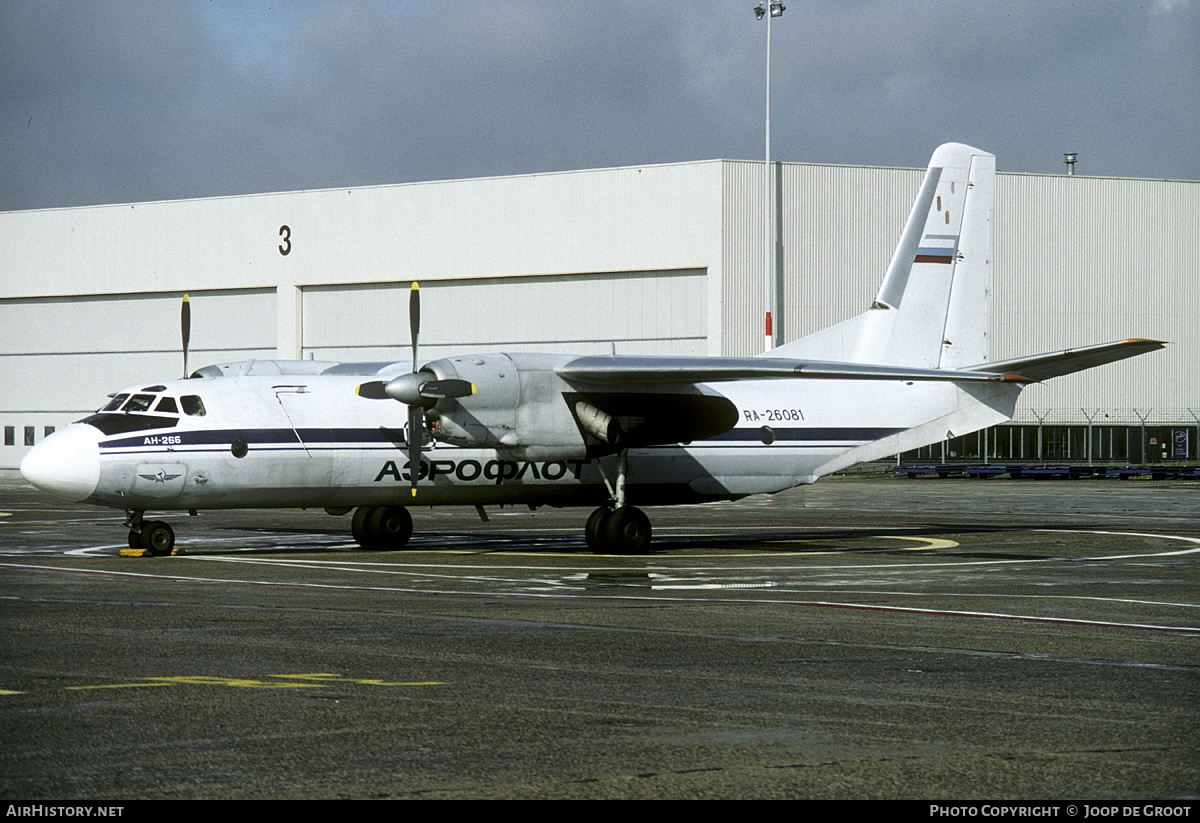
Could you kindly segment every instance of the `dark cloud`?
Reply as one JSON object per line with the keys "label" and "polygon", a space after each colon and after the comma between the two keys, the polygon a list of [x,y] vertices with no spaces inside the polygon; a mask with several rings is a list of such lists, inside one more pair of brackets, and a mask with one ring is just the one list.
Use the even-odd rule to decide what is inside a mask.
{"label": "dark cloud", "polygon": [[[754,20],[751,2],[662,3],[483,0],[447,2],[245,2],[186,0],[113,3],[0,1],[0,210],[383,183],[717,158],[762,158],[765,24]],[[920,167],[937,143],[959,139],[995,151],[1003,171],[1059,172],[1063,151],[1080,151],[1080,174],[1200,179],[1200,2],[1169,0],[1141,3],[953,0],[794,2],[773,26],[773,157],[783,160]]]}

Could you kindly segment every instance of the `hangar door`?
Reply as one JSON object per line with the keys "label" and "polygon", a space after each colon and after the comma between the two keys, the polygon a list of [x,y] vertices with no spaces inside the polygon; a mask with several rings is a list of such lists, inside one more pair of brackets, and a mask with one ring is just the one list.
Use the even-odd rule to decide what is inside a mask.
{"label": "hangar door", "polygon": [[[140,294],[0,299],[0,468],[14,468],[30,447],[58,428],[103,406],[107,395],[139,381],[151,383],[180,377],[183,369],[180,333],[181,293]],[[214,362],[276,356],[275,289],[192,292],[189,371]]]}
{"label": "hangar door", "polygon": [[[421,281],[420,359],[427,360],[474,351],[515,351],[608,354],[614,343],[619,354],[705,355],[707,331],[705,270],[692,269],[668,271]],[[304,356],[320,360],[361,361],[389,361],[410,359],[408,317],[409,281],[399,282],[306,287],[302,296]]]}
{"label": "hangar door", "polygon": [[[181,293],[58,297],[0,300],[0,340],[0,386],[4,386],[6,410],[93,411],[107,394],[139,380],[158,381],[182,376],[180,329]],[[275,356],[275,289],[192,293],[190,302],[192,318],[189,370],[217,361]]]}

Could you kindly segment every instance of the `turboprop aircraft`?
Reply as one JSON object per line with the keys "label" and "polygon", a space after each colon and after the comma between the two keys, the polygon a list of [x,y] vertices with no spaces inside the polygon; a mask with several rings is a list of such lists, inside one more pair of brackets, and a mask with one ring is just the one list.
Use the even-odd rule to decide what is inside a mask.
{"label": "turboprop aircraft", "polygon": [[582,531],[593,551],[628,554],[648,551],[652,526],[639,506],[730,500],[807,484],[831,472],[978,430],[1010,419],[1023,385],[1162,348],[1159,341],[1135,339],[999,362],[986,362],[995,156],[961,144],[946,144],[935,151],[876,298],[864,314],[756,357],[587,356],[517,353],[463,354],[422,363],[418,356],[420,301],[416,282],[410,289],[411,364],[258,360],[207,366],[187,376],[188,301],[182,310],[184,379],[142,382],[117,393],[97,412],[52,434],[29,451],[19,468],[30,484],[66,499],[125,509],[130,546],[170,555],[176,541],[170,524],[144,518],[145,511],[286,507],[324,508],[333,515],[353,512],[351,534],[366,549],[395,549],[406,545],[412,531],[411,506],[508,505],[593,507]]}

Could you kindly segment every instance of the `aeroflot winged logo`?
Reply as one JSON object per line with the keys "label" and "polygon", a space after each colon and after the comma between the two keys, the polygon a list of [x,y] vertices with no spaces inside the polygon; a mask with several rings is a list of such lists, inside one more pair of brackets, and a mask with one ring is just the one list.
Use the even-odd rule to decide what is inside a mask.
{"label": "aeroflot winged logo", "polygon": [[181,473],[175,473],[169,474],[161,469],[153,474],[139,474],[139,478],[156,483],[164,483],[169,482],[181,476]]}

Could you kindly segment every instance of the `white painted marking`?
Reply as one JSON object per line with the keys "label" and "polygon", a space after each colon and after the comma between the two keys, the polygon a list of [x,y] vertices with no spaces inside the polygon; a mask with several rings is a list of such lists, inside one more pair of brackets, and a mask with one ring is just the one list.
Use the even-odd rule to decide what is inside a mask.
{"label": "white painted marking", "polygon": [[[505,566],[492,573],[460,564],[389,562],[232,556],[186,555],[175,559],[384,575],[407,578],[413,583],[447,580],[493,587],[501,584],[522,590],[512,591],[380,587],[351,584],[321,584],[271,580],[233,580],[171,573],[172,566],[160,566],[162,573],[121,572],[1,563],[1,567],[150,580],[169,579],[188,582],[406,594],[520,597],[565,597],[594,600],[647,600],[663,602],[699,602],[694,599],[648,596],[644,594],[599,595],[575,593],[583,583],[605,585],[606,581],[589,579],[589,573],[604,574],[633,569],[644,572],[646,585],[623,587],[617,581],[612,587],[650,591],[683,590],[712,591],[771,588],[788,590],[786,581],[743,579],[748,572],[754,576],[803,574],[808,587],[794,593],[827,591],[832,586],[862,586],[861,572],[899,574],[914,571],[962,570],[966,567],[1119,561],[1188,556],[1200,552],[1200,538],[1173,534],[1056,529],[1050,532],[1135,537],[1180,541],[1193,545],[1187,549],[1079,558],[1045,558],[896,563],[861,565],[783,566],[778,564],[725,566],[674,565],[674,561],[696,560],[695,554],[682,559],[660,556],[609,558],[584,568],[574,564]],[[1200,634],[1200,627],[1052,617],[1004,611],[992,612],[926,608],[829,600],[747,600],[719,598],[700,602],[772,604],[1020,621],[1050,624],[1150,630]],[[1015,601],[1072,601],[1196,609],[1200,604],[1116,597],[938,592],[937,597],[1005,598]],[[930,597],[930,592],[858,589],[858,596]],[[841,575],[823,588],[812,588],[814,574],[833,571]],[[540,579],[513,578],[513,572],[540,572]],[[724,553],[707,556],[744,559],[745,555]],[[894,536],[931,545],[932,539]],[[579,555],[563,555],[565,562],[577,559]],[[631,565],[614,565],[615,561],[632,561]],[[103,546],[73,552],[98,551]],[[262,539],[278,540],[274,535]]]}

